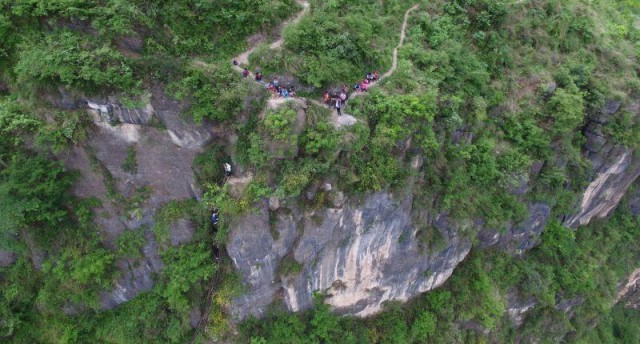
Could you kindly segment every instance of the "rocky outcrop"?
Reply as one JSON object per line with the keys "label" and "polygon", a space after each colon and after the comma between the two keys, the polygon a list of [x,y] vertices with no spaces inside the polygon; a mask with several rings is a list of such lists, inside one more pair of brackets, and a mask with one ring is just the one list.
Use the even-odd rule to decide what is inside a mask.
{"label": "rocky outcrop", "polygon": [[[591,116],[583,130],[586,140],[583,151],[592,164],[592,177],[590,183],[584,193],[578,208],[576,212],[564,221],[567,226],[574,228],[588,224],[591,220],[608,216],[616,207],[631,185],[640,175],[640,158],[637,153],[630,149],[610,142],[604,134],[605,126],[616,113],[621,109],[622,103],[616,100],[608,100],[601,111]],[[629,108],[628,110],[637,113],[638,109]]]}
{"label": "rocky outcrop", "polygon": [[619,290],[618,294],[616,298],[615,303],[623,302],[625,307],[633,309],[640,310],[640,269],[636,269],[636,270],[632,272],[623,285]]}
{"label": "rocky outcrop", "polygon": [[132,124],[139,125],[148,124],[154,116],[154,110],[150,103],[140,108],[128,108],[114,101],[101,102],[89,100],[87,104],[89,108],[96,110],[105,121],[112,125],[115,125],[120,123],[127,124]]}
{"label": "rocky outcrop", "polygon": [[115,287],[109,291],[103,291],[100,295],[100,301],[102,309],[112,309],[123,303],[128,302],[142,292],[151,290],[155,283],[153,277],[155,273],[161,271],[163,264],[161,259],[158,254],[158,247],[152,234],[148,232],[145,236],[146,243],[143,249],[143,258],[135,260],[121,260],[117,262],[117,266],[122,275],[117,281]]}
{"label": "rocky outcrop", "polygon": [[[94,210],[97,227],[107,247],[115,249],[119,235],[126,230],[149,228],[153,225],[153,214],[168,201],[195,198],[199,193],[192,168],[194,158],[215,135],[211,127],[199,125],[181,118],[182,105],[166,96],[159,88],[150,97],[150,102],[136,109],[128,108],[112,98],[87,102],[88,110],[94,115],[94,126],[91,130],[91,137],[86,146],[73,148],[64,158],[68,168],[79,171],[80,175],[72,190],[77,197],[83,198],[94,197],[101,200],[101,206]],[[104,291],[100,295],[102,308],[111,309],[134,298],[141,292],[150,290],[154,285],[154,275],[162,270],[163,266],[155,239],[148,229],[145,234],[146,243],[143,249],[143,258],[120,260],[116,265],[120,274],[113,289]],[[171,245],[180,245],[192,241],[195,229],[190,221],[180,220],[172,224],[169,237]],[[135,154],[136,169],[124,171],[123,164],[132,150]],[[133,197],[139,198],[134,203],[127,203]]]}
{"label": "rocky outcrop", "polygon": [[[291,312],[311,307],[314,293],[319,292],[327,295],[325,300],[337,313],[365,316],[378,312],[386,300],[404,301],[442,285],[471,250],[471,241],[460,233],[471,234],[482,221],[466,226],[465,232],[444,214],[425,215],[425,211],[412,208],[412,197],[396,196],[383,192],[373,194],[360,201],[347,197],[332,188],[328,199],[340,198],[330,208],[304,212],[297,204],[280,204],[269,214],[269,205],[275,202],[264,202],[259,211],[241,218],[232,231],[227,249],[235,265],[244,277],[249,287],[249,292],[234,301],[233,312],[236,319],[242,319],[250,314],[258,316],[263,315],[268,305],[275,299],[282,299]],[[534,203],[529,206],[529,215],[526,220],[503,233],[484,229],[479,237],[480,247],[496,246],[518,255],[533,247],[545,226],[550,210],[548,204]],[[417,237],[419,228],[415,213],[420,213],[420,219],[426,219],[428,231],[437,231],[443,242],[439,247],[422,247]],[[297,266],[295,273],[284,272],[281,266],[283,261]],[[519,319],[532,306],[528,304],[522,309],[514,311],[514,319]]]}
{"label": "rocky outcrop", "polygon": [[15,263],[16,259],[16,254],[13,252],[2,250],[0,250],[0,267],[7,267]]}
{"label": "rocky outcrop", "polygon": [[[288,308],[294,312],[311,306],[314,293],[319,292],[327,294],[327,301],[338,313],[364,316],[378,312],[386,300],[405,300],[441,285],[451,274],[456,265],[465,258],[471,247],[470,241],[457,235],[455,230],[440,229],[448,244],[440,251],[421,250],[413,238],[416,234],[416,229],[411,220],[411,196],[398,200],[386,193],[377,193],[368,197],[361,203],[348,199],[341,208],[323,209],[307,213],[293,205],[285,211],[281,207],[274,228],[270,228],[266,203],[261,208],[260,213],[244,217],[232,232],[227,249],[236,266],[246,279],[251,289],[249,293],[235,300],[233,310],[235,318],[243,318],[250,314],[260,316],[276,297],[282,297]],[[288,276],[282,276],[278,266],[285,256],[291,257],[300,267],[300,271]],[[277,240],[273,238],[271,231],[278,231]]]}
{"label": "rocky outcrop", "polygon": [[478,235],[479,242],[481,248],[496,247],[515,255],[520,255],[538,245],[540,235],[545,228],[550,211],[550,207],[546,204],[542,203],[533,203],[528,206],[529,217],[522,223],[512,228],[502,232],[490,229],[482,230]]}
{"label": "rocky outcrop", "polygon": [[520,299],[516,292],[512,292],[507,295],[508,302],[505,311],[506,314],[511,321],[515,327],[521,326],[524,321],[526,314],[536,306],[538,302],[533,298]]}
{"label": "rocky outcrop", "polygon": [[593,219],[606,217],[618,204],[632,183],[637,179],[640,174],[640,160],[632,150],[619,146],[612,146],[592,159],[594,167],[595,176],[584,193],[577,212],[564,221],[567,226],[575,228],[581,225],[587,224]]}

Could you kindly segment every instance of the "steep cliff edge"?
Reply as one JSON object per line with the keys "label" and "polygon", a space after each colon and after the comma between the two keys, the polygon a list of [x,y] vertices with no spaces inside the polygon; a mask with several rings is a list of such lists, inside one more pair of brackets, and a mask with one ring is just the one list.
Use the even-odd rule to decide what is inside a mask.
{"label": "steep cliff edge", "polygon": [[[384,302],[390,300],[404,301],[442,285],[471,250],[473,238],[477,238],[477,248],[498,248],[519,256],[537,245],[552,210],[546,203],[528,203],[528,215],[525,220],[504,230],[483,227],[482,220],[466,226],[451,220],[444,214],[428,214],[430,210],[413,208],[411,196],[379,192],[367,196],[364,200],[349,197],[325,209],[305,210],[303,203],[290,200],[275,212],[262,203],[259,213],[241,218],[232,229],[227,250],[235,266],[248,284],[249,292],[234,301],[233,314],[236,319],[242,319],[251,314],[260,317],[274,300],[281,300],[290,311],[304,310],[312,306],[313,295],[317,292],[327,295],[326,301],[337,313],[361,316],[371,315],[381,310]],[[592,163],[591,179],[581,197],[574,214],[565,218],[565,225],[574,229],[595,219],[606,217],[615,209],[630,186],[640,176],[640,159],[631,149],[605,142],[595,150],[586,143],[584,153]],[[428,218],[426,230],[443,239],[438,249],[422,247],[417,235],[421,228],[416,218]],[[535,300],[518,301],[514,299],[507,312],[517,325],[521,322],[526,312],[533,308]],[[330,198],[344,198],[341,192],[333,190]],[[282,265],[295,267],[294,272],[283,270]]]}
{"label": "steep cliff edge", "polygon": [[[234,312],[236,317],[243,318],[249,314],[262,315],[266,307],[278,294],[282,295],[288,307],[293,311],[310,308],[314,292],[326,293],[328,302],[340,313],[365,316],[380,311],[383,302],[390,300],[406,300],[416,294],[430,290],[442,284],[451,274],[454,268],[468,253],[471,247],[469,239],[463,238],[446,226],[446,219],[440,219],[438,231],[447,239],[444,249],[422,251],[414,239],[417,230],[411,223],[411,196],[398,201],[387,193],[377,193],[368,197],[361,203],[349,199],[341,206],[307,212],[292,204],[289,208],[282,208],[277,211],[288,215],[279,215],[273,228],[279,235],[276,241],[270,232],[269,217],[264,205],[259,214],[251,215],[243,219],[232,233],[229,242],[228,251],[236,266],[247,279],[252,291],[235,301]],[[280,269],[283,259],[293,259],[299,267],[296,272],[288,274]]]}

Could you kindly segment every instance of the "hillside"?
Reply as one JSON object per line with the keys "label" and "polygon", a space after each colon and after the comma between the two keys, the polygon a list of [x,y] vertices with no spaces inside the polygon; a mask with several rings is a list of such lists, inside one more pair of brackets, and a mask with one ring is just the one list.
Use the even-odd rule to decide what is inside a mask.
{"label": "hillside", "polygon": [[627,0],[550,0],[362,1],[270,0],[248,1],[0,0],[0,340],[15,343],[155,342],[194,343],[485,343],[520,342],[637,343],[640,339],[640,252],[635,242],[640,238],[640,66],[640,3]]}

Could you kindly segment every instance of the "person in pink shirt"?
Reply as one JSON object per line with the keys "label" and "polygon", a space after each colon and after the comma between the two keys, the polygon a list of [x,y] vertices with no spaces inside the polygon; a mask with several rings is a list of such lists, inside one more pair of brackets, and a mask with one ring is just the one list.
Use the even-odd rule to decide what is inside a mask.
{"label": "person in pink shirt", "polygon": [[369,86],[369,81],[365,79],[365,80],[361,82],[360,86],[361,92],[367,92],[368,84]]}

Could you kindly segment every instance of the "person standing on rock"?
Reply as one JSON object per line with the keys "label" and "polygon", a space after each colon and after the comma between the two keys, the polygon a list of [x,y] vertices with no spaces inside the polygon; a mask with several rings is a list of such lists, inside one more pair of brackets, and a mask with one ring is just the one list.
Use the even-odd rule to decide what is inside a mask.
{"label": "person standing on rock", "polygon": [[342,116],[341,109],[343,106],[343,102],[341,98],[337,98],[335,104],[336,110],[339,116]]}

